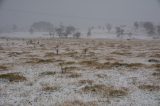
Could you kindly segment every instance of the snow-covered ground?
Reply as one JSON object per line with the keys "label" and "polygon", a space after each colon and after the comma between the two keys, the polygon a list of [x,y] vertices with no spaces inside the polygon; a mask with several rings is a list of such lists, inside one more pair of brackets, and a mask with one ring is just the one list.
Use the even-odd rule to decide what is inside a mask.
{"label": "snow-covered ground", "polygon": [[[0,106],[159,106],[160,102],[160,40],[137,40],[99,39],[57,39],[59,38],[52,39],[38,38],[32,40],[32,42],[26,39],[0,39]],[[19,79],[15,77],[10,80],[12,76],[6,77],[1,77],[9,73],[18,73],[18,75],[22,76],[26,79]],[[59,55],[56,54],[57,46],[58,44]]]}

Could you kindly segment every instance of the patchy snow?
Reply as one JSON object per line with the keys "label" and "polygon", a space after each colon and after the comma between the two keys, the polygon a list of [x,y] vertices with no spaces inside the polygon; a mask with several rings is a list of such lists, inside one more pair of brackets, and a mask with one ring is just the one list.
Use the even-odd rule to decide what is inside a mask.
{"label": "patchy snow", "polygon": [[[35,45],[35,47],[31,44],[27,45],[26,42],[28,40],[13,40],[9,39],[9,41],[0,39],[0,43],[3,48],[0,52],[0,65],[9,65],[12,69],[0,71],[1,74],[6,73],[20,72],[28,80],[20,82],[10,82],[6,80],[0,79],[0,105],[5,106],[44,106],[58,105],[67,101],[72,101],[77,100],[85,102],[90,102],[94,101],[100,106],[107,106],[105,105],[114,106],[126,106],[130,105],[137,106],[158,106],[160,102],[160,92],[155,90],[156,91],[147,91],[139,88],[138,85],[149,84],[160,87],[159,78],[152,75],[153,72],[155,72],[153,68],[139,67],[135,69],[123,67],[114,67],[110,69],[97,69],[83,65],[79,64],[82,60],[94,60],[97,56],[97,61],[106,62],[110,62],[109,57],[115,59],[114,61],[125,63],[141,63],[148,66],[152,65],[148,61],[152,52],[154,53],[154,50],[151,50],[153,46],[158,48],[160,45],[159,41],[154,40],[150,41],[140,40],[142,41],[136,40],[131,41],[119,40],[85,39],[58,39],[62,43],[57,42],[57,39],[37,39],[33,41],[35,42],[40,41],[40,44],[44,44],[44,47],[42,47],[38,44]],[[97,84],[101,84],[118,88],[124,88],[128,89],[127,95],[120,97],[109,97],[109,103],[107,98],[97,94],[87,93],[82,92],[82,88],[90,84],[80,84],[79,81],[81,80],[93,80],[93,85]],[[67,74],[63,73],[59,64],[58,60],[70,61],[74,61],[75,63],[65,66],[70,67],[79,67],[73,71],[81,75],[74,78],[75,77],[69,77],[70,73]],[[53,62],[45,63],[27,63],[28,59],[29,60],[35,59],[33,58],[53,59]],[[46,53],[50,52],[55,53],[54,46],[60,43],[60,55],[54,55],[49,57],[45,57]],[[113,54],[113,51],[120,51],[125,50],[123,49],[131,51],[131,55],[121,54]],[[44,91],[42,87],[49,86],[57,87],[56,91]],[[55,75],[40,75],[44,72],[55,72]],[[73,51],[78,53],[71,56],[64,53],[68,52],[73,52]],[[82,54],[82,52],[87,46],[88,48],[87,54]],[[12,56],[7,55],[10,53],[13,54],[14,51],[22,54],[16,54]],[[143,52],[146,55],[136,56]],[[128,49],[124,49],[127,45],[131,47]],[[90,52],[94,52],[94,56],[91,55]],[[160,49],[155,49],[159,52],[160,52]],[[66,49],[69,48],[69,51]],[[11,44],[14,43],[14,45]],[[33,55],[33,57],[30,56]]]}

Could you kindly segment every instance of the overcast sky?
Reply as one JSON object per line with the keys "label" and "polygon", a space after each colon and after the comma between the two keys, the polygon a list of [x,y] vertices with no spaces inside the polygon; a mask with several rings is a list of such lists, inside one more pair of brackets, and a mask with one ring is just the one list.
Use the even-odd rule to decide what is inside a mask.
{"label": "overcast sky", "polygon": [[30,24],[36,21],[49,21],[53,23],[54,24],[58,24],[61,22],[64,24],[70,25],[69,24],[78,26],[93,25],[101,25],[106,23],[121,24],[126,24],[126,23],[130,24],[134,22],[135,21],[152,21],[156,23],[160,23],[160,3],[158,3],[159,0],[0,0],[0,26],[13,25],[11,24],[22,25],[32,25]]}

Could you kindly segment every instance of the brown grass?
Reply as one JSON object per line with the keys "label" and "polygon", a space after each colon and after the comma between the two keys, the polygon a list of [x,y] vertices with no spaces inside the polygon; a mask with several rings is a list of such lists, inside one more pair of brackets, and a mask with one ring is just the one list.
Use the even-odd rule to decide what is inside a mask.
{"label": "brown grass", "polygon": [[94,102],[85,102],[78,100],[74,100],[76,101],[66,101],[63,103],[57,106],[99,106]]}
{"label": "brown grass", "polygon": [[64,62],[58,64],[60,65],[64,65],[62,66],[67,65],[71,65],[76,63],[73,61],[67,61],[69,62]]}
{"label": "brown grass", "polygon": [[9,67],[5,65],[0,65],[0,71],[5,71],[9,70]]}
{"label": "brown grass", "polygon": [[59,88],[55,86],[51,86],[47,85],[48,86],[44,86],[42,87],[42,91],[49,92],[53,92],[58,90]]}
{"label": "brown grass", "polygon": [[82,65],[84,65],[92,68],[101,69],[108,69],[122,67],[126,68],[135,69],[145,67],[145,65],[141,63],[122,63],[116,62],[110,63],[112,62],[100,63],[99,62],[92,60],[88,61],[83,61],[79,63]]}
{"label": "brown grass", "polygon": [[6,79],[10,81],[11,82],[19,82],[27,80],[26,79],[26,78],[18,73],[10,73],[6,74],[2,74],[0,75],[0,79]]}
{"label": "brown grass", "polygon": [[87,60],[89,61],[85,60],[87,61],[81,61],[79,64],[87,66],[94,68],[95,67],[101,66],[101,64],[93,60]]}
{"label": "brown grass", "polygon": [[153,54],[149,57],[160,58],[160,53],[155,53],[157,54]]}
{"label": "brown grass", "polygon": [[62,68],[63,73],[71,73],[76,71],[80,68],[77,67],[71,66],[70,67],[66,67]]}
{"label": "brown grass", "polygon": [[127,94],[127,90],[123,88],[119,89],[115,89],[115,88],[111,86],[101,85],[94,85],[90,86],[86,86],[83,88],[82,89],[83,92],[88,93],[92,93],[99,94],[105,96],[118,97],[122,96],[126,96]]}
{"label": "brown grass", "polygon": [[81,74],[76,72],[73,72],[69,74],[68,77],[71,78],[77,78],[81,76]]}
{"label": "brown grass", "polygon": [[149,67],[152,68],[160,69],[160,64],[153,64]]}
{"label": "brown grass", "polygon": [[49,75],[53,76],[57,73],[54,72],[48,71],[47,72],[43,72],[39,75],[42,76]]}
{"label": "brown grass", "polygon": [[25,63],[34,64],[42,64],[53,63],[54,61],[54,59],[47,59],[35,58],[30,58],[32,59],[28,61]]}
{"label": "brown grass", "polygon": [[79,83],[82,84],[87,84],[92,85],[94,81],[92,80],[80,80]]}
{"label": "brown grass", "polygon": [[79,52],[73,51],[71,52],[64,53],[64,55],[71,57],[75,57],[78,53]]}
{"label": "brown grass", "polygon": [[44,57],[54,57],[56,54],[53,52],[50,52],[46,53]]}
{"label": "brown grass", "polygon": [[127,52],[121,52],[115,51],[110,54],[113,54],[117,55],[128,56],[132,54],[133,53]]}
{"label": "brown grass", "polygon": [[129,63],[123,63],[115,62],[113,63],[107,62],[102,64],[96,67],[99,69],[108,69],[120,67],[129,68],[135,69],[144,67],[146,65],[139,63],[133,63],[127,64]]}
{"label": "brown grass", "polygon": [[138,86],[140,89],[148,91],[159,91],[160,90],[160,86],[152,85],[142,85]]}

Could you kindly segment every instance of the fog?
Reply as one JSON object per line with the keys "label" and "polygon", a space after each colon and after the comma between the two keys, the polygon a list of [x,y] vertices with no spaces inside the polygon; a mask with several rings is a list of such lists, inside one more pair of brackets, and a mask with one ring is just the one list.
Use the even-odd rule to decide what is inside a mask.
{"label": "fog", "polygon": [[120,24],[127,24],[131,23],[135,21],[151,21],[156,23],[160,21],[160,17],[159,10],[160,12],[159,0],[4,0],[0,0],[0,26],[5,26],[14,24],[19,25],[27,26],[32,24],[33,22],[38,21],[49,21],[53,23],[54,24],[64,23],[65,24],[70,24],[80,26],[99,25],[107,23]]}

